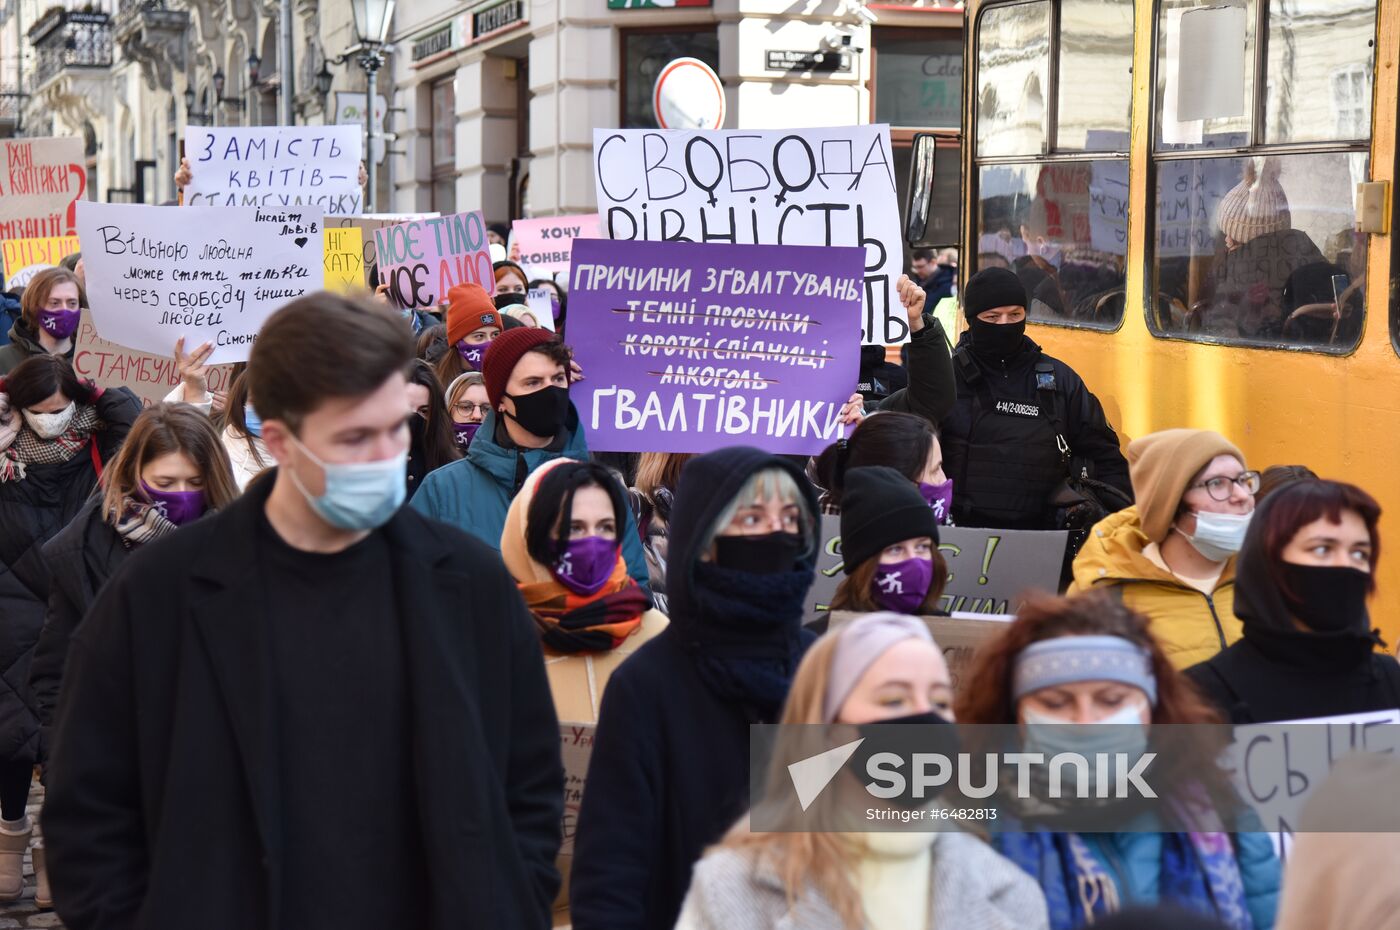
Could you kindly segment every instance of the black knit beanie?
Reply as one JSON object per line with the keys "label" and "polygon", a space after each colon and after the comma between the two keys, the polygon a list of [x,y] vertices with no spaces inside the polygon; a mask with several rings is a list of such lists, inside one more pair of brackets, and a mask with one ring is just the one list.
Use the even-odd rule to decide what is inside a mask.
{"label": "black knit beanie", "polygon": [[987,268],[978,272],[969,280],[963,293],[964,314],[966,319],[971,321],[987,310],[1008,306],[1028,307],[1027,290],[1025,285],[1015,272],[1002,268]]}
{"label": "black knit beanie", "polygon": [[850,574],[865,561],[880,554],[888,546],[913,538],[930,537],[938,544],[938,522],[933,510],[924,499],[915,484],[895,469],[885,466],[867,466],[850,469],[844,476],[841,504],[841,542],[845,573]]}

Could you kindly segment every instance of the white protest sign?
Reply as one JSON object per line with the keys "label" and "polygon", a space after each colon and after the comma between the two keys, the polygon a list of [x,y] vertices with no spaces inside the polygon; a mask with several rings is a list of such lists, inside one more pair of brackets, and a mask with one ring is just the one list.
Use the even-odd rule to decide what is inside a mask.
{"label": "white protest sign", "polygon": [[595,172],[603,235],[609,239],[741,244],[855,246],[865,249],[864,304],[861,323],[864,343],[891,344],[908,341],[907,319],[894,290],[902,270],[903,246],[888,125],[792,130],[594,130]]}
{"label": "white protest sign", "polygon": [[357,128],[344,126],[188,128],[185,149],[192,168],[192,179],[185,189],[185,204],[192,206],[261,206],[283,208],[304,205],[320,206],[326,215],[361,213],[364,194],[358,179],[362,142]]}
{"label": "white protest sign", "polygon": [[554,316],[556,300],[552,291],[543,288],[528,290],[527,295],[526,305],[530,315],[534,316],[539,327],[554,332],[555,328]]}
{"label": "white protest sign", "polygon": [[118,345],[167,356],[180,336],[188,346],[214,342],[211,364],[245,361],[265,319],[283,304],[323,287],[323,213],[313,206],[278,209],[250,207],[157,207],[84,201],[78,204],[77,216],[93,319],[102,337]]}
{"label": "white protest sign", "polygon": [[1273,834],[1276,850],[1283,856],[1291,844],[1293,834],[1299,824],[1304,804],[1341,758],[1356,752],[1400,754],[1400,709],[1234,727],[1234,742],[1222,757],[1222,767],[1229,772],[1242,800],[1256,811],[1266,832]]}

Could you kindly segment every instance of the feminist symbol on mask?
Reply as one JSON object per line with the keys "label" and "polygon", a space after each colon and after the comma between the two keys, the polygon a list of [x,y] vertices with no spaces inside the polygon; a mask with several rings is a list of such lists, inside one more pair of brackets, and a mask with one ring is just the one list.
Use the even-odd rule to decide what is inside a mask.
{"label": "feminist symbol on mask", "polygon": [[901,578],[902,572],[892,572],[877,576],[876,582],[884,594],[904,594]]}
{"label": "feminist symbol on mask", "polygon": [[566,553],[560,557],[556,565],[556,569],[558,574],[572,578],[573,576],[573,569],[571,559],[571,553]]}
{"label": "feminist symbol on mask", "polygon": [[943,499],[940,498],[933,503],[932,508],[937,520],[941,523],[945,518],[945,507]]}

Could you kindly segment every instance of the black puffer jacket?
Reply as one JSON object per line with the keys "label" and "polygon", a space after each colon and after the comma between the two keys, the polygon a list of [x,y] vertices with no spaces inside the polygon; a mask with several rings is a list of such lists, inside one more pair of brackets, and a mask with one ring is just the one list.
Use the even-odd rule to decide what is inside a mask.
{"label": "black puffer jacket", "polygon": [[69,461],[59,464],[27,466],[25,478],[0,483],[0,760],[37,760],[39,729],[36,700],[29,687],[30,664],[44,621],[50,594],[49,573],[41,548],[80,513],[97,483],[98,471],[93,458],[93,443],[99,460],[105,465],[120,447],[142,407],[135,397],[123,389],[100,393],[95,401],[101,425],[88,445]]}
{"label": "black puffer jacket", "polygon": [[49,574],[49,596],[47,612],[32,660],[29,683],[36,705],[41,728],[39,759],[45,761],[65,661],[71,636],[105,584],[126,560],[130,551],[112,526],[102,518],[99,498],[93,495],[75,518],[44,546],[42,552]]}
{"label": "black puffer jacket", "polygon": [[908,386],[894,392],[880,402],[878,408],[882,411],[904,412],[922,416],[938,428],[955,404],[955,382],[950,360],[949,341],[941,324],[931,312],[924,312],[924,328],[912,335],[908,348]]}
{"label": "black puffer jacket", "polygon": [[1076,372],[1065,363],[1046,354],[1027,336],[1018,351],[993,365],[971,353],[969,335],[964,333],[953,356],[953,368],[956,381],[956,404],[940,426],[946,473],[954,482],[954,522],[964,526],[1038,530],[1053,529],[1048,497],[1067,473],[1059,455],[1049,410],[1042,410],[1048,393],[1037,389],[1037,364],[1048,364],[1063,405],[1065,434],[1075,460],[1091,465],[1091,477],[1115,487],[1132,499],[1127,465],[1100,403]]}

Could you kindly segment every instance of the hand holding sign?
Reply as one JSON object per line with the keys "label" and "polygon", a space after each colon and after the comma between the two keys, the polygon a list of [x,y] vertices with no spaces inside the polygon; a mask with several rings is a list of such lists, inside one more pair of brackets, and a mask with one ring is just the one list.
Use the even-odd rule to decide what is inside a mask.
{"label": "hand holding sign", "polygon": [[326,214],[360,214],[364,192],[359,180],[361,143],[359,128],[346,126],[190,128],[187,132],[187,149],[198,172],[189,172],[190,162],[182,162],[188,205],[291,207],[304,204],[321,206]]}
{"label": "hand holding sign", "polygon": [[174,357],[179,378],[184,385],[183,394],[185,401],[192,403],[200,401],[208,392],[208,361],[214,350],[213,342],[205,342],[189,354],[184,353],[185,340],[182,336],[175,342]]}
{"label": "hand holding sign", "polygon": [[459,283],[477,283],[491,295],[495,295],[495,276],[486,239],[486,224],[480,210],[450,216],[421,219],[375,229],[374,234],[380,277],[389,287],[390,298],[397,307],[414,309],[435,307],[444,300],[449,289]]}

